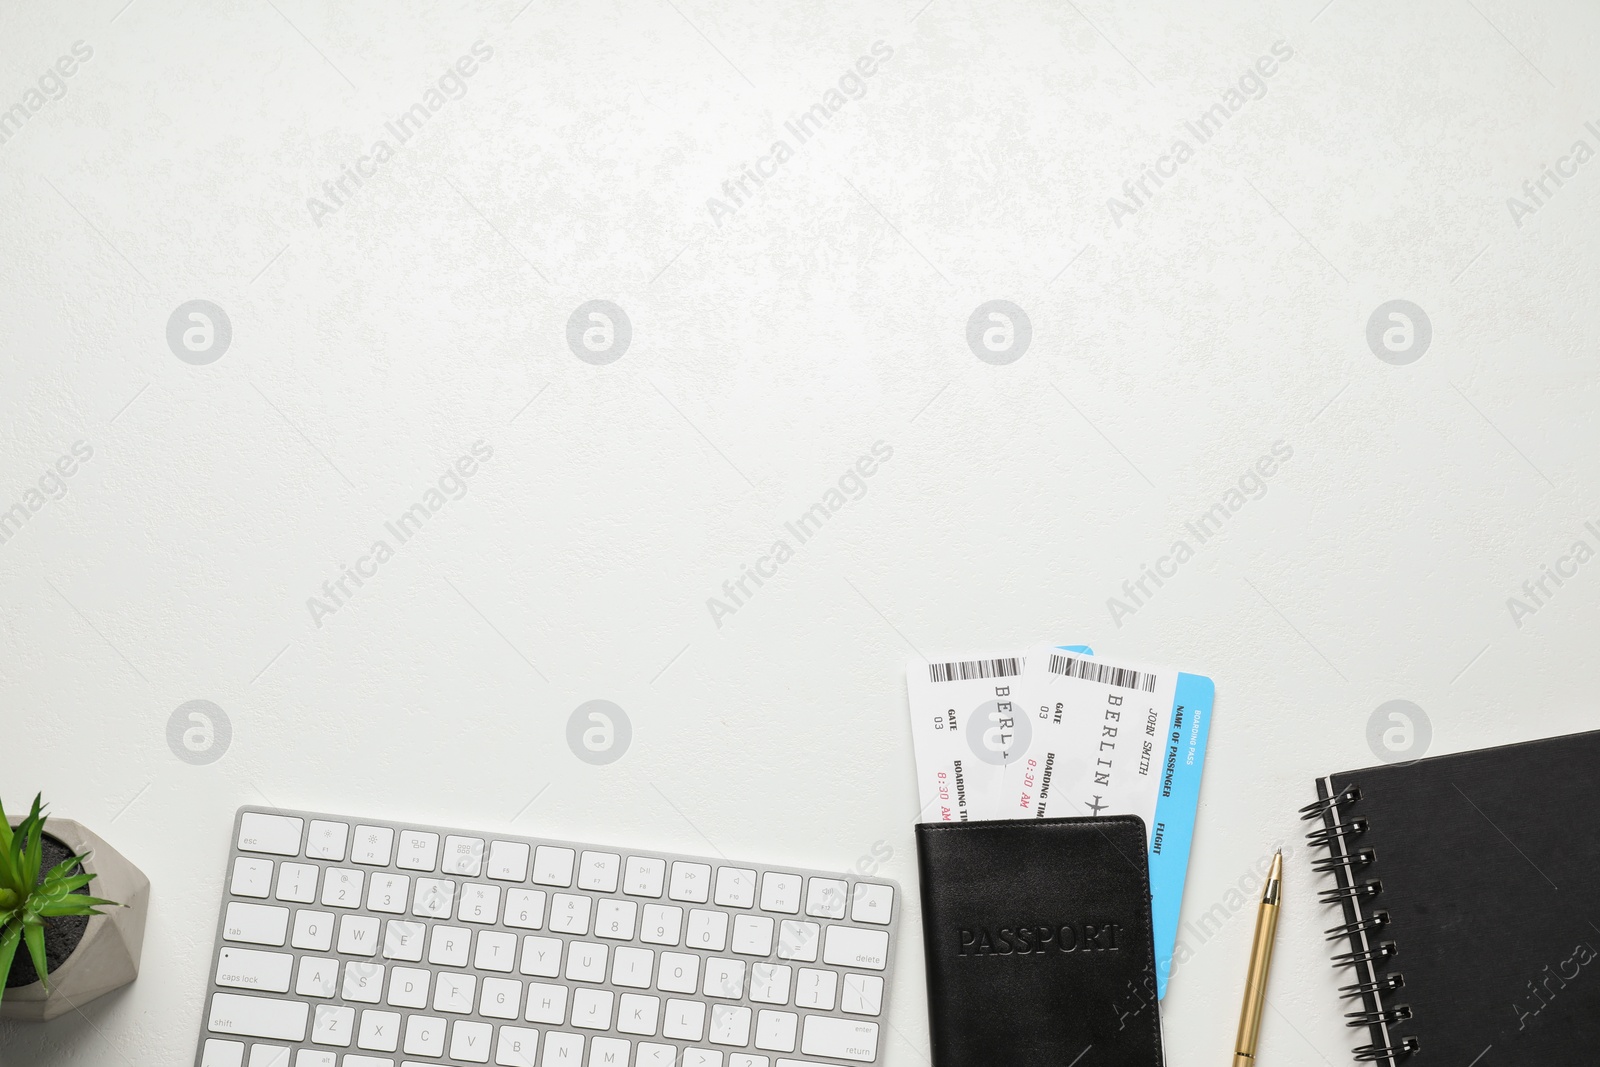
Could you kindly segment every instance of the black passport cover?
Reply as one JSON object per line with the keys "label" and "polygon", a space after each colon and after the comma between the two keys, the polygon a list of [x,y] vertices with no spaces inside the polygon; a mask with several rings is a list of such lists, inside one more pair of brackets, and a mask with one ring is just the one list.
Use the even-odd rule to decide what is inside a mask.
{"label": "black passport cover", "polygon": [[1145,826],[1140,817],[1108,817],[918,824],[916,830],[927,964],[933,1067],[1161,1067],[1163,1060],[1155,978]]}
{"label": "black passport cover", "polygon": [[1600,1061],[1600,820],[1600,731],[1333,774],[1317,783],[1320,797],[1356,786],[1361,798],[1326,814],[1322,825],[1350,830],[1343,849],[1329,858],[1354,857],[1331,872],[1340,888],[1378,883],[1375,895],[1342,902],[1348,924],[1384,914],[1388,920],[1374,932],[1353,935],[1334,952],[1359,952],[1390,943],[1394,954],[1369,970],[1363,965],[1340,968],[1341,985],[1400,975],[1401,988],[1347,1003],[1347,1010],[1398,1012],[1406,1017],[1372,1024],[1369,1043],[1384,1049],[1414,1037],[1420,1047],[1409,1056],[1375,1058],[1381,1064],[1493,1067],[1563,1067]]}

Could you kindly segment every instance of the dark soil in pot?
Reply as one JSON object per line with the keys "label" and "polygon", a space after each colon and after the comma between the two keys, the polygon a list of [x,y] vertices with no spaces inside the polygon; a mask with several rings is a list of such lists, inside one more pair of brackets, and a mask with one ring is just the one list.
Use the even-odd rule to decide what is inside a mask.
{"label": "dark soil in pot", "polygon": [[[45,919],[45,945],[48,971],[54,972],[74,951],[86,933],[90,916],[65,916]],[[25,943],[19,945],[5,987],[11,988],[29,985],[37,981],[38,977]],[[68,847],[47,833],[41,835],[42,862],[38,881],[42,883],[45,874],[73,854]],[[88,895],[89,889],[77,890],[79,894]],[[81,864],[73,873],[82,873]]]}

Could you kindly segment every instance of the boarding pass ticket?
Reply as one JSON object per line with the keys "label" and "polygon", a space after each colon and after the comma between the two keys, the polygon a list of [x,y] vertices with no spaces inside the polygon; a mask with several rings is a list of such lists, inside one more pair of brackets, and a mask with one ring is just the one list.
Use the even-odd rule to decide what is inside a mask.
{"label": "boarding pass ticket", "polygon": [[909,661],[907,672],[920,801],[925,822],[1138,814],[1147,828],[1159,995],[1164,995],[1175,943],[1214,693],[1212,682],[1203,676],[1095,657],[1087,646],[1043,645],[1024,654]]}

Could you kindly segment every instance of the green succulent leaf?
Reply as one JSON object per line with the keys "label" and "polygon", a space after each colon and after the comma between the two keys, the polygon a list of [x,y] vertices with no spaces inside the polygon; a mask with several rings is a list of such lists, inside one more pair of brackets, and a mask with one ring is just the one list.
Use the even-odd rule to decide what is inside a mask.
{"label": "green succulent leaf", "polygon": [[28,821],[27,841],[23,854],[23,862],[21,872],[25,884],[31,886],[37,883],[42,863],[42,832],[44,820],[40,795],[36,795]]}
{"label": "green succulent leaf", "polygon": [[47,993],[48,991],[48,963],[45,948],[44,928],[41,922],[26,922],[23,927],[23,940],[27,946],[37,974]]}
{"label": "green succulent leaf", "polygon": [[58,902],[48,902],[40,906],[36,913],[41,917],[82,916],[90,916],[102,914],[101,907],[118,907],[123,906],[112,901],[74,894]]}
{"label": "green succulent leaf", "polygon": [[0,995],[4,995],[5,979],[9,977],[12,963],[22,937],[22,928],[20,924],[4,927],[0,937]]}

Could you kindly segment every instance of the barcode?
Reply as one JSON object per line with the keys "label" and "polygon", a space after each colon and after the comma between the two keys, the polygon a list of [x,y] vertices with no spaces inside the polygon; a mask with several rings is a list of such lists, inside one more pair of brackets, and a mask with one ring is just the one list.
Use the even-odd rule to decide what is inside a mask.
{"label": "barcode", "polygon": [[1020,674],[1022,660],[1018,657],[997,659],[939,663],[929,663],[930,680],[934,682],[1016,676]]}
{"label": "barcode", "polygon": [[1049,672],[1069,677],[1074,677],[1115,686],[1149,692],[1153,692],[1156,686],[1157,676],[1153,673],[1114,667],[1107,664],[1055,654],[1051,654],[1048,666]]}

